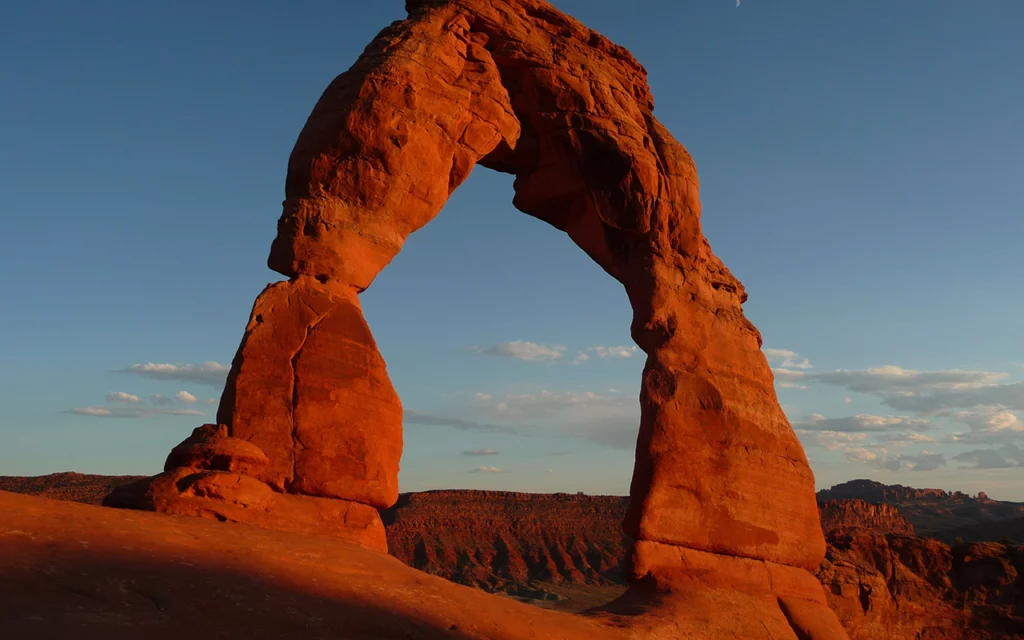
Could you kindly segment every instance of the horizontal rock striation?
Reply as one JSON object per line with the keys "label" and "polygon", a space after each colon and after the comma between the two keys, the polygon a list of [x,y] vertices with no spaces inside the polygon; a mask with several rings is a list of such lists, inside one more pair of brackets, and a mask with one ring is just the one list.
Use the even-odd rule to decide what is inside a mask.
{"label": "horizontal rock striation", "polygon": [[624,560],[631,541],[623,534],[620,524],[628,503],[628,498],[615,496],[580,496],[569,494],[534,494],[494,491],[431,491],[401,495],[396,505],[382,513],[387,532],[389,552],[413,567],[460,583],[496,591],[513,591],[521,585],[532,582],[604,585],[625,582]]}

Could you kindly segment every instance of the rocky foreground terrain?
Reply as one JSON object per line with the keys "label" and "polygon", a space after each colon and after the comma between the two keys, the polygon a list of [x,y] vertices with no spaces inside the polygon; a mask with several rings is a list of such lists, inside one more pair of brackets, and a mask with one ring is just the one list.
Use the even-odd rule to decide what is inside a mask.
{"label": "rocky foreground terrain", "polygon": [[392,557],[344,541],[204,519],[98,507],[0,491],[0,638],[7,640],[73,639],[78,640],[162,640],[200,639],[293,640],[401,638],[407,640],[519,640],[526,637],[566,640],[616,640],[657,637],[656,620],[642,620],[610,612],[586,617],[551,611],[498,597],[413,570]]}
{"label": "rocky foreground terrain", "polygon": [[[992,513],[1014,513],[1018,505],[955,494],[938,495],[929,490],[916,490],[929,507],[913,508],[913,493],[870,485],[874,493],[858,494],[880,501],[876,505],[861,499],[825,500],[820,505],[829,553],[817,573],[828,594],[829,602],[853,639],[918,640],[1024,638],[1024,546],[990,541],[953,544],[914,535],[913,517],[932,523],[939,508],[956,508],[959,521],[970,520],[969,506],[975,505],[978,521],[969,525],[977,536],[1005,530],[988,521]],[[628,504],[625,497],[456,490],[403,494],[395,506],[381,513],[387,528],[390,553],[408,565],[443,578],[549,608],[575,612],[608,602],[624,591],[623,561],[630,542],[619,526]],[[133,477],[84,476],[79,474],[58,474],[36,478],[0,477],[0,489],[97,503],[103,491]],[[849,487],[839,486],[820,495],[850,494]],[[898,500],[905,506],[894,506],[886,500]]]}

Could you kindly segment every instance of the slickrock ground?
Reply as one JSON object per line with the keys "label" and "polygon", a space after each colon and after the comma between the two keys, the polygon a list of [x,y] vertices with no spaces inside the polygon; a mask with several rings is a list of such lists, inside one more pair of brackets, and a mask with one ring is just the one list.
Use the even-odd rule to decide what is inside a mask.
{"label": "slickrock ground", "polygon": [[198,518],[113,509],[0,492],[0,621],[4,639],[72,638],[88,640],[209,638],[246,639],[320,638],[428,640],[438,638],[507,640],[531,638],[578,640],[772,638],[776,640],[799,640],[790,627],[752,615],[732,621],[738,635],[718,633],[715,619],[751,602],[741,583],[713,608],[693,605],[660,583],[645,581],[601,613],[574,615],[533,607],[418,572],[393,558],[343,541]]}
{"label": "slickrock ground", "polygon": [[572,616],[522,604],[412,570],[393,558],[340,541],[194,518],[105,508],[0,492],[0,636],[7,640],[61,638],[116,640],[203,638],[264,640],[333,638],[426,640],[435,638],[480,639],[564,638],[586,640],[651,637],[645,630],[628,631],[624,618]]}

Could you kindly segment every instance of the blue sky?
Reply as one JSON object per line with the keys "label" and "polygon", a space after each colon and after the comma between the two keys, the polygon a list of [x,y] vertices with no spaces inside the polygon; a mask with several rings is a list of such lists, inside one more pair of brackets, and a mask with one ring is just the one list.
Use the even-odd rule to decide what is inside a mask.
{"label": "blue sky", "polygon": [[[804,442],[821,487],[856,477],[972,491],[1024,501],[1024,337],[1021,333],[1024,218],[1023,4],[1012,0],[931,2],[766,0],[622,3],[615,0],[563,0],[555,5],[632,50],[649,71],[658,116],[695,157],[701,178],[705,234],[751,295],[745,309],[765,337],[783,406]],[[388,22],[404,17],[401,2],[18,2],[0,9],[0,192],[4,193],[0,269],[6,303],[0,322],[0,474],[156,472],[171,447],[209,418],[255,296],[275,275],[264,264],[280,210],[287,154],[319,94]],[[464,487],[627,493],[642,359],[630,349],[628,307],[623,291],[562,234],[511,208],[511,178],[478,168],[435,221],[411,237],[402,253],[363,296],[364,308],[408,413],[401,489]]]}

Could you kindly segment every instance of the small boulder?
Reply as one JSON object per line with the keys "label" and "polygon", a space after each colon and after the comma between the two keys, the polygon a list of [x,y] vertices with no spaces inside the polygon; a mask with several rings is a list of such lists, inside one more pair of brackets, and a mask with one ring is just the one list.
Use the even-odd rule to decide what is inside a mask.
{"label": "small boulder", "polygon": [[163,467],[167,471],[177,468],[228,472],[258,477],[261,471],[269,464],[269,460],[260,448],[244,440],[230,437],[226,425],[205,424],[195,429],[190,437],[172,449]]}

